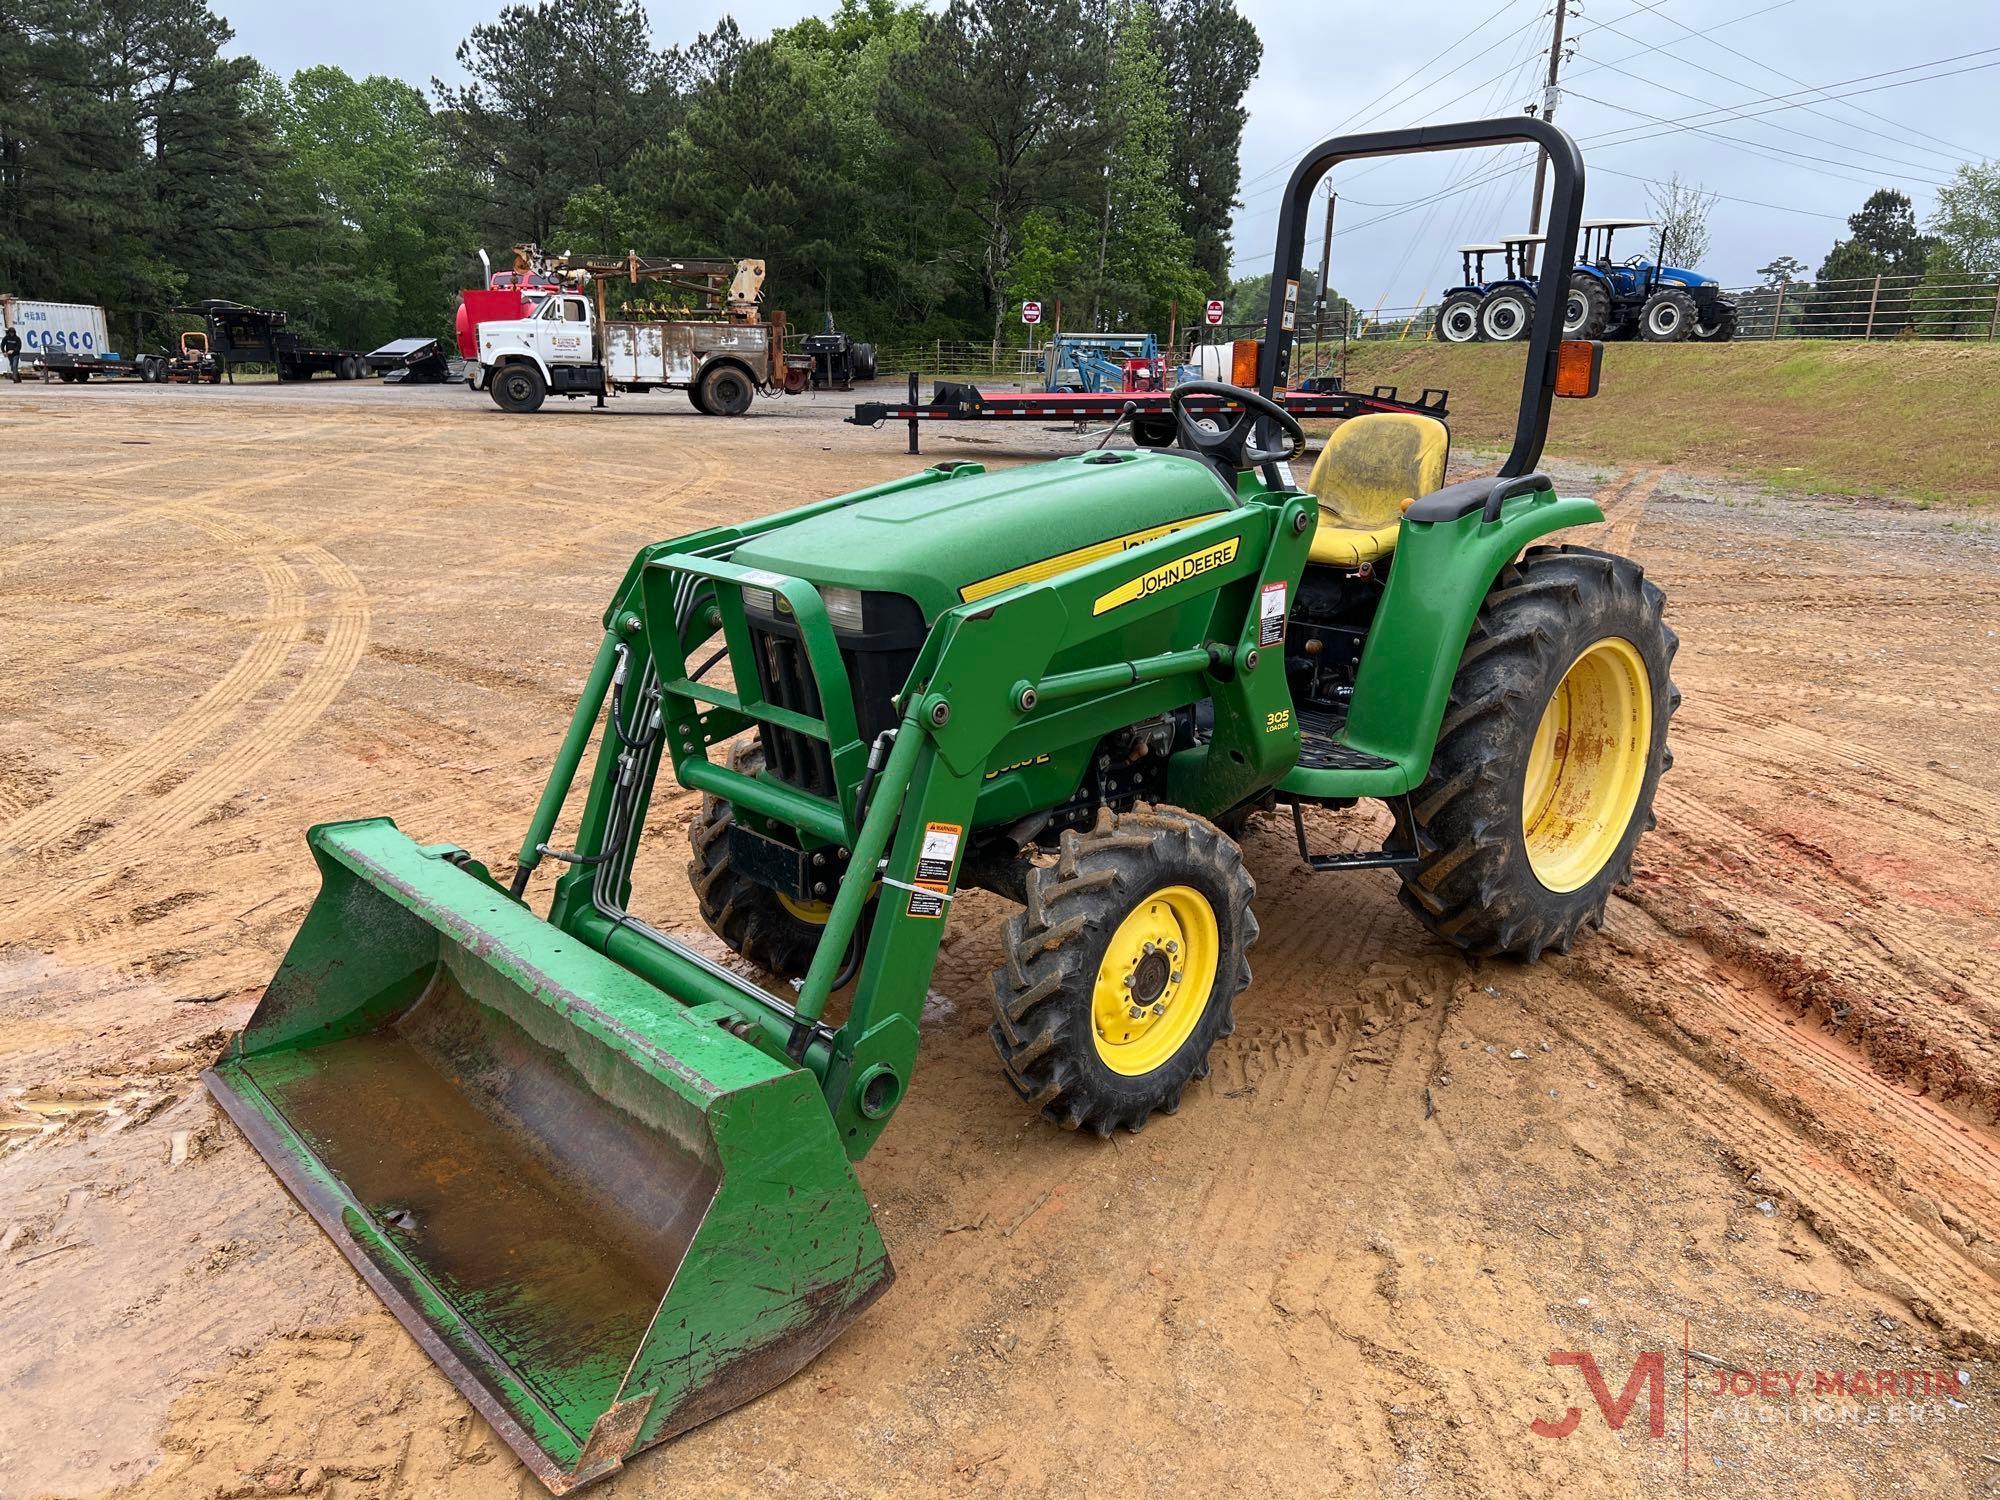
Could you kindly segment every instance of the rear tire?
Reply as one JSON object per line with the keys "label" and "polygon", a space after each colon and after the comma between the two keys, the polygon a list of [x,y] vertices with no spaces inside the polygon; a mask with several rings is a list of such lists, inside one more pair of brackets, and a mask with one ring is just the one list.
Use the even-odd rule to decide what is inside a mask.
{"label": "rear tire", "polygon": [[1524,289],[1516,287],[1503,287],[1487,293],[1482,297],[1479,308],[1479,325],[1481,337],[1489,342],[1509,342],[1527,338],[1534,315],[1534,297]]}
{"label": "rear tire", "polygon": [[493,375],[489,387],[493,400],[503,410],[514,413],[533,413],[541,408],[546,395],[546,385],[538,368],[524,361],[505,365]]}
{"label": "rear tire", "polygon": [[[705,792],[698,815],[690,826],[691,859],[686,870],[705,924],[734,952],[780,978],[800,978],[808,971],[831,907],[823,903],[791,903],[770,888],[750,880],[731,867],[728,833],[734,822],[732,803]],[[731,768],[752,777],[764,768],[762,748],[753,741],[734,746],[729,761]]]}
{"label": "rear tire", "polygon": [[697,403],[705,413],[733,418],[744,414],[752,404],[754,388],[749,375],[739,367],[731,364],[716,364],[703,371],[697,383],[699,398]]}
{"label": "rear tire", "polygon": [[1649,342],[1672,342],[1683,341],[1692,335],[1698,323],[1698,311],[1693,297],[1683,290],[1669,289],[1656,292],[1646,300],[1640,314],[1639,323],[1641,338]]}
{"label": "rear tire", "polygon": [[1581,273],[1573,273],[1570,280],[1563,327],[1563,337],[1567,339],[1601,340],[1609,321],[1609,296],[1604,284],[1592,276]]}
{"label": "rear tire", "polygon": [[1480,336],[1479,310],[1480,294],[1470,291],[1457,291],[1443,298],[1437,318],[1437,329],[1441,341],[1454,344],[1463,344],[1477,341]]}
{"label": "rear tire", "polygon": [[1027,875],[1025,908],[1003,930],[1004,965],[994,974],[995,1020],[989,1031],[1010,1083],[1044,1117],[1068,1129],[1138,1131],[1154,1112],[1173,1113],[1189,1083],[1207,1076],[1210,1048],[1233,1030],[1233,1002],[1251,982],[1247,954],[1259,932],[1250,905],[1255,889],[1236,845],[1210,824],[1174,808],[1139,808],[1116,817],[1105,810],[1089,833],[1063,832],[1056,865],[1035,867]]}
{"label": "rear tire", "polygon": [[1581,547],[1543,548],[1502,570],[1483,603],[1457,672],[1428,778],[1411,796],[1416,828],[1435,847],[1418,868],[1403,876],[1402,900],[1433,933],[1477,955],[1515,954],[1532,961],[1550,947],[1566,952],[1584,922],[1600,927],[1611,889],[1629,880],[1633,848],[1654,820],[1651,811],[1659,777],[1672,763],[1666,734],[1680,699],[1669,672],[1678,639],[1663,621],[1664,595],[1631,560]]}

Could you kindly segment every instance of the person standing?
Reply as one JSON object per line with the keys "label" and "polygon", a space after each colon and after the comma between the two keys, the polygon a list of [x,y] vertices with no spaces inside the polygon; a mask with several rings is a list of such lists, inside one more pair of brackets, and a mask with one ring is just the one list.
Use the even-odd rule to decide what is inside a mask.
{"label": "person standing", "polygon": [[12,380],[16,384],[20,383],[19,360],[22,343],[16,328],[10,323],[5,328],[4,335],[0,335],[0,354],[4,354]]}

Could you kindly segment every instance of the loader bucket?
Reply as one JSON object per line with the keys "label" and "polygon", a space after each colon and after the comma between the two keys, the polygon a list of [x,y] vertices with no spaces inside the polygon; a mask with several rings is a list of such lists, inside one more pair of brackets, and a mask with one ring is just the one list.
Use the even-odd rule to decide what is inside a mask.
{"label": "loader bucket", "polygon": [[550,1490],[560,1494],[616,1469],[628,1455],[730,1409],[790,1377],[887,1288],[894,1272],[813,1074],[776,1060],[537,917],[447,850],[420,848],[382,818],[312,829],[323,888],[258,1008],[205,1081],[262,1156],[411,1333]]}

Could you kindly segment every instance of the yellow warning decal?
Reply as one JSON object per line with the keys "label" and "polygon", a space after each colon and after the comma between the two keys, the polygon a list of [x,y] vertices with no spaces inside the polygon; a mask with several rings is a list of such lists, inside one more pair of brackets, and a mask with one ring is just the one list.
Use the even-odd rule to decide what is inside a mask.
{"label": "yellow warning decal", "polygon": [[1098,615],[1226,565],[1235,559],[1241,538],[1232,537],[1213,545],[1187,554],[1135,577],[1096,599],[1092,615]]}
{"label": "yellow warning decal", "polygon": [[964,586],[960,590],[961,602],[972,602],[1021,584],[1040,581],[1147,543],[1222,514],[1218,511],[1140,530],[1052,556]]}

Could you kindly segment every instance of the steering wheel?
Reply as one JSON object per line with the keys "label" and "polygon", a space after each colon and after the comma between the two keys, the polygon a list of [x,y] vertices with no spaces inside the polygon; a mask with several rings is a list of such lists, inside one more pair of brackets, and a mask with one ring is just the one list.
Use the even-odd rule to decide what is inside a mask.
{"label": "steering wheel", "polygon": [[[1230,472],[1295,458],[1303,451],[1307,441],[1299,422],[1281,405],[1258,392],[1219,382],[1188,382],[1175,387],[1169,399],[1180,446]],[[1187,398],[1199,396],[1218,398],[1243,408],[1226,426],[1217,425],[1220,420],[1196,415],[1187,408]],[[1267,449],[1250,446],[1265,421],[1272,422],[1289,441],[1284,448]]]}

